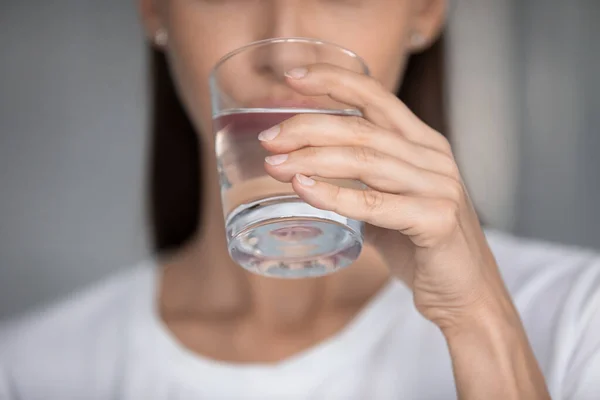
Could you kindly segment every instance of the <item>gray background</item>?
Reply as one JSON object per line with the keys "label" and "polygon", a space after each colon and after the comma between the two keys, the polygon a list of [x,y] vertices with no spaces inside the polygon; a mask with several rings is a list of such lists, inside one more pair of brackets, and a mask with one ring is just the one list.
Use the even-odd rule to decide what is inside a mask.
{"label": "gray background", "polygon": [[[3,0],[0,4],[0,318],[10,316],[42,302],[54,299],[148,255],[144,222],[146,143],[145,51],[133,1],[113,0],[95,1],[85,0],[27,1]],[[600,185],[596,176],[600,170],[600,136],[597,128],[600,124],[600,27],[600,3],[596,0],[461,0],[451,21],[450,71],[451,103],[456,152],[464,174],[482,214],[491,225],[523,235],[600,248]]]}
{"label": "gray background", "polygon": [[528,0],[519,2],[516,24],[520,39],[518,43],[518,75],[520,114],[520,179],[518,187],[516,231],[524,234],[600,248],[600,110],[600,0],[572,0],[566,1]]}
{"label": "gray background", "polygon": [[145,255],[144,211],[145,113],[145,53],[133,1],[111,0],[0,1],[0,315],[8,315],[43,301],[54,298],[137,260]]}

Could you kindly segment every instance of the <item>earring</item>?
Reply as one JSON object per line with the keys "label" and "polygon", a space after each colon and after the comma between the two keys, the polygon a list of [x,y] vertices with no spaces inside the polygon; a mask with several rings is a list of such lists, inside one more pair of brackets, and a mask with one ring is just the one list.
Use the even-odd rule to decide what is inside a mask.
{"label": "earring", "polygon": [[410,38],[410,42],[413,48],[419,49],[423,47],[426,43],[426,37],[420,32],[416,31],[411,34]]}
{"label": "earring", "polygon": [[156,46],[160,48],[164,48],[167,45],[168,41],[168,33],[165,28],[161,28],[156,31],[156,32],[154,36],[154,42]]}

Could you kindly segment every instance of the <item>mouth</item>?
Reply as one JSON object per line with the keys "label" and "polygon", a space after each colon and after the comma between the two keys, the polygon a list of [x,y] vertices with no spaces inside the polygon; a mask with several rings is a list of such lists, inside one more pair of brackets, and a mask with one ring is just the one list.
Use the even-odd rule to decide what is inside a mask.
{"label": "mouth", "polygon": [[291,99],[266,99],[256,102],[256,105],[262,108],[288,108],[319,109],[324,108],[323,102],[318,102],[312,99],[307,98],[303,99]]}

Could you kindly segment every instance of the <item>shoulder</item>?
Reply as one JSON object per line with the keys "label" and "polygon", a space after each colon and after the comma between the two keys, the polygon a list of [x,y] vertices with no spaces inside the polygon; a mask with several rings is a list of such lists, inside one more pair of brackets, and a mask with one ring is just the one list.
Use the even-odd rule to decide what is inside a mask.
{"label": "shoulder", "polygon": [[585,289],[587,296],[582,293],[582,297],[593,296],[600,283],[600,253],[595,251],[572,246],[561,245],[537,240],[521,238],[496,231],[486,231],[486,235],[507,286],[513,295],[515,301],[524,306],[536,294],[552,294],[552,297],[559,297],[575,287],[579,289]]}
{"label": "shoulder", "polygon": [[[152,287],[146,283],[151,281],[153,270],[151,263],[126,270],[110,277],[53,305],[37,310],[15,320],[6,322],[0,328],[0,367],[7,376],[3,378],[19,389],[29,390],[34,388],[23,388],[23,382],[34,382],[36,388],[51,394],[80,380],[82,385],[91,385],[87,377],[102,372],[109,372],[114,366],[124,340],[130,315],[134,312],[135,300],[141,290]],[[70,384],[65,385],[67,378]]]}
{"label": "shoulder", "polygon": [[58,347],[65,351],[63,344],[73,346],[80,342],[94,340],[100,332],[113,329],[132,304],[136,289],[145,276],[153,273],[150,266],[146,272],[141,265],[134,268],[130,268],[109,277],[85,289],[70,295],[58,302],[33,311],[15,319],[4,322],[0,327],[0,356],[5,359],[19,350],[32,349],[50,351]]}
{"label": "shoulder", "polygon": [[593,377],[600,373],[600,254],[594,251],[511,236],[497,232],[487,232],[488,241],[496,257],[499,267],[521,317],[532,346],[548,380],[551,391],[558,399],[568,394],[575,396],[566,398],[585,398],[589,390],[600,390]]}

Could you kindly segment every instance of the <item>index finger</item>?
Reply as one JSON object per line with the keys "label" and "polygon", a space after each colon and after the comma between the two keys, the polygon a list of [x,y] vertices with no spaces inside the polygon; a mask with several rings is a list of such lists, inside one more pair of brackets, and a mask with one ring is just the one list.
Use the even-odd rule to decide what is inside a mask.
{"label": "index finger", "polygon": [[358,108],[366,119],[382,128],[399,132],[409,140],[427,147],[442,151],[447,152],[447,142],[443,136],[428,126],[422,121],[403,103],[392,93],[387,90],[376,80],[372,77],[329,64],[313,64],[308,66],[294,69],[286,73],[287,83],[295,90],[304,95],[311,96],[318,96],[325,95],[339,102]]}

